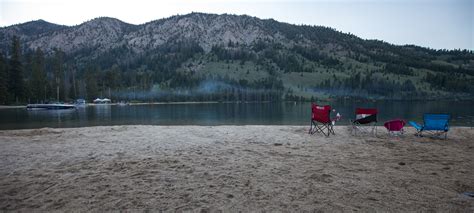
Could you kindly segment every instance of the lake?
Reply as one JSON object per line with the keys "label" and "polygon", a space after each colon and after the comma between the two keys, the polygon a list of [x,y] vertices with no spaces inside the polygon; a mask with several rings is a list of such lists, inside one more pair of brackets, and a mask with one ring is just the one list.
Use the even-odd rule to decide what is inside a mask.
{"label": "lake", "polygon": [[[139,124],[146,125],[309,125],[311,109],[309,103],[278,102],[276,103],[207,103],[185,104],[158,104],[121,106],[115,105],[101,105],[82,107],[75,110],[45,110],[29,111],[23,108],[11,109],[0,109],[0,129],[23,129],[49,127],[77,127],[107,125],[135,125]],[[343,119],[335,125],[349,124],[349,120],[354,118],[354,111],[356,107],[374,107],[379,109],[379,125],[383,125],[384,121],[395,118],[402,118],[408,120],[421,121],[423,113],[448,113],[452,115],[451,126],[474,126],[474,101],[378,101],[372,102],[350,101],[337,101],[328,103],[341,114]]]}

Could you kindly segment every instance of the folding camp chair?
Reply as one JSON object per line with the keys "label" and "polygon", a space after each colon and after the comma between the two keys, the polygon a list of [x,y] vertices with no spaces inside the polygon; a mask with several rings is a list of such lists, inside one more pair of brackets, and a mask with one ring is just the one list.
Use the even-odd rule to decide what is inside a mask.
{"label": "folding camp chair", "polygon": [[331,106],[328,105],[324,106],[319,106],[313,103],[312,104],[312,110],[311,121],[310,125],[309,134],[320,133],[324,135],[328,136],[331,134],[335,135],[334,129],[333,128],[333,123],[330,117],[331,110]]}
{"label": "folding camp chair", "polygon": [[373,108],[357,108],[355,112],[356,116],[356,120],[350,120],[351,126],[352,124],[351,133],[355,135],[357,132],[361,132],[368,133],[376,134],[377,129],[376,127],[378,110]]}
{"label": "folding camp chair", "polygon": [[444,133],[444,137],[446,140],[447,136],[447,132],[449,131],[449,121],[451,116],[448,114],[424,114],[424,123],[425,124],[421,125],[413,121],[409,121],[409,124],[413,126],[416,130],[417,131],[414,135],[422,137],[423,132],[425,132],[433,136],[442,136]]}
{"label": "folding camp chair", "polygon": [[393,119],[395,120],[391,120],[384,123],[385,128],[388,130],[389,135],[403,134],[404,132],[404,127],[406,123],[404,120],[398,119]]}

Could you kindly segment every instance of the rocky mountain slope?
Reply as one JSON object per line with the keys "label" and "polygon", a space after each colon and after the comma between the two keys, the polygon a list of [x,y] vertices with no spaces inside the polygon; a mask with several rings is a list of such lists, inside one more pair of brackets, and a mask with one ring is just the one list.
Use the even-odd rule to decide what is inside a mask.
{"label": "rocky mountain slope", "polygon": [[2,47],[6,47],[10,43],[10,39],[15,35],[20,37],[28,49],[40,48],[47,52],[51,52],[56,48],[60,49],[68,54],[72,54],[84,48],[98,48],[102,51],[106,51],[118,46],[124,45],[135,50],[137,52],[142,52],[154,49],[163,44],[170,41],[191,40],[199,42],[202,48],[209,51],[213,45],[228,42],[228,41],[239,42],[243,44],[250,44],[257,39],[269,38],[271,39],[276,38],[280,39],[285,38],[278,34],[270,34],[270,32],[264,30],[264,21],[256,18],[245,16],[240,17],[224,15],[222,16],[216,15],[198,14],[197,13],[184,16],[176,16],[169,18],[150,22],[140,25],[133,25],[125,23],[117,19],[105,17],[97,18],[76,26],[67,27],[54,24],[41,20],[29,22],[0,29],[0,35]]}

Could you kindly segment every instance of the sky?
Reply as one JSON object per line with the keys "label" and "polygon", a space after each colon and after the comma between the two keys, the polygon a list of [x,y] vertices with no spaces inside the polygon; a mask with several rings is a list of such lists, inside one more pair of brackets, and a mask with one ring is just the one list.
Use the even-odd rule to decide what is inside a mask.
{"label": "sky", "polygon": [[474,0],[0,0],[0,27],[41,19],[54,23],[65,25],[77,25],[97,17],[114,17],[131,24],[140,24],[174,15],[181,15],[193,12],[202,12],[206,13],[248,15],[266,19],[272,18],[278,21],[294,24],[317,25],[330,27],[342,32],[351,33],[364,39],[376,39],[399,45],[412,44],[435,49],[465,49],[474,50]]}

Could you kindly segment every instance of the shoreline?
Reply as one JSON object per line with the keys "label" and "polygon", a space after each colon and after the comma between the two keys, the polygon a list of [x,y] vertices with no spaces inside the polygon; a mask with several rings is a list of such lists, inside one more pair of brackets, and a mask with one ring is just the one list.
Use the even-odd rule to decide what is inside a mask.
{"label": "shoreline", "polygon": [[[195,124],[129,124],[113,124],[109,125],[98,125],[82,126],[60,127],[51,127],[51,126],[32,128],[27,128],[5,129],[0,129],[0,132],[13,131],[29,131],[46,129],[57,130],[67,130],[83,128],[110,128],[126,126],[131,126],[154,127],[201,127],[222,127],[231,126],[237,128],[250,126],[261,127],[289,127],[287,126],[295,127],[306,128],[308,131],[310,126],[307,124],[216,124],[203,125]],[[380,125],[376,125],[377,129],[377,134],[374,136],[383,136],[388,134],[386,129],[381,122]],[[464,129],[468,131],[474,130],[474,126],[450,125],[450,132],[452,128],[459,129]],[[351,127],[348,123],[342,122],[342,124],[336,124],[333,128],[338,128],[347,129]],[[406,132],[414,133],[414,127],[406,124],[404,128]],[[406,136],[407,133],[403,134]],[[448,135],[450,134],[448,131]]]}
{"label": "shoreline", "polygon": [[25,108],[26,110],[26,105],[12,105],[14,106],[6,105],[0,105],[0,110],[3,109],[12,109],[21,108]]}
{"label": "shoreline", "polygon": [[25,211],[37,210],[48,211],[88,211],[154,209],[160,211],[271,211],[310,211],[314,210],[331,211],[450,211],[465,212],[474,210],[474,199],[462,194],[474,191],[472,153],[474,149],[474,129],[467,127],[453,127],[445,140],[413,136],[413,129],[409,128],[403,137],[390,137],[386,134],[351,137],[346,126],[335,126],[336,136],[309,135],[307,126],[269,126],[265,125],[225,126],[169,126],[131,125],[127,126],[103,126],[60,129],[52,128],[0,131],[0,210]]}
{"label": "shoreline", "polygon": [[[178,104],[224,104],[222,103],[229,104],[245,104],[266,103],[264,104],[271,103],[311,103],[311,101],[179,101],[175,102],[143,102],[131,103],[129,102],[125,105],[155,105]],[[412,102],[427,101],[429,102],[440,101],[436,99],[416,100],[412,100],[384,99],[369,99],[365,100],[361,99],[330,99],[326,100],[315,100],[315,102],[320,102],[324,103],[331,102],[349,101],[358,102],[372,102],[383,101],[404,102]],[[26,108],[27,105],[0,105],[0,110],[4,109]],[[473,99],[441,99],[441,101],[446,101],[460,102],[473,101]],[[86,103],[86,106],[98,106],[117,105],[121,104],[118,102],[108,104],[104,104]]]}
{"label": "shoreline", "polygon": [[[190,102],[150,102],[132,103],[128,103],[123,106],[132,105],[164,105],[171,104],[169,105],[176,104],[207,104],[234,103],[239,103],[237,104],[243,103],[247,104],[252,103],[271,103],[270,101],[258,102],[244,102],[238,101],[232,102],[234,101],[207,101],[199,102],[194,101]],[[26,108],[27,105],[11,105],[13,106],[7,105],[0,105],[0,110],[3,109],[11,109],[22,108]],[[105,106],[120,105],[121,103],[100,104],[91,103],[87,103],[86,106]]]}

